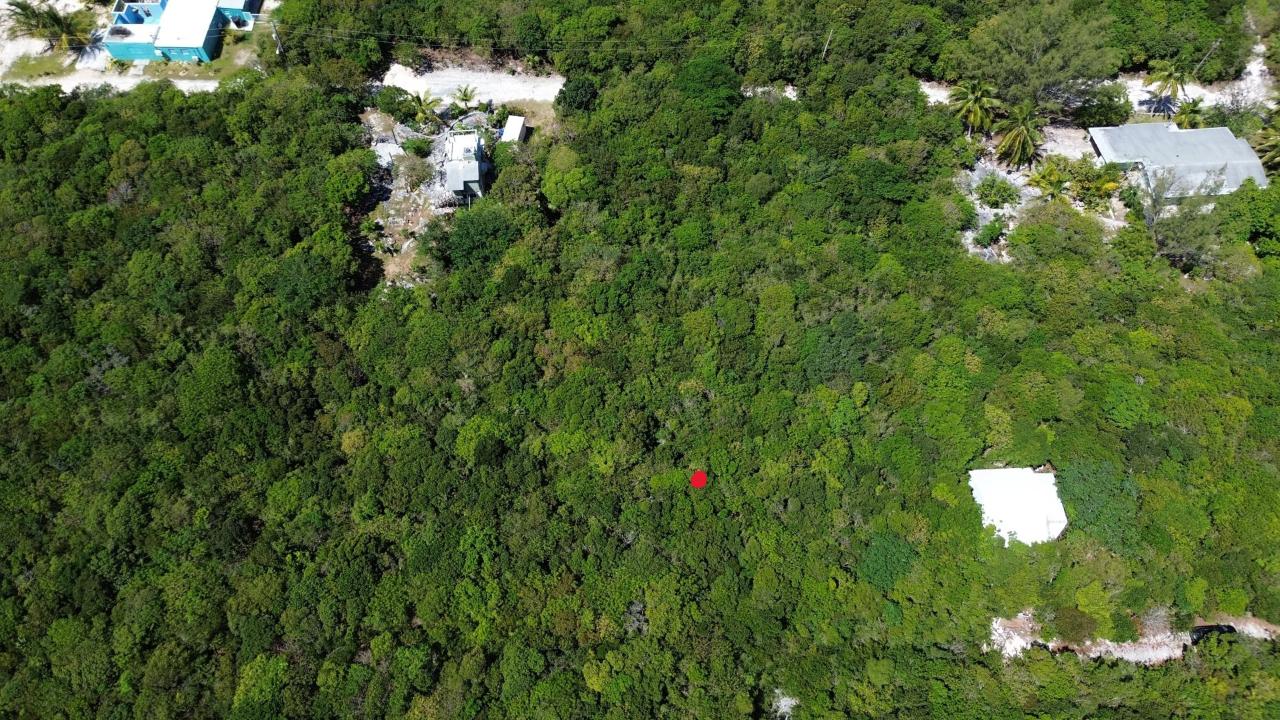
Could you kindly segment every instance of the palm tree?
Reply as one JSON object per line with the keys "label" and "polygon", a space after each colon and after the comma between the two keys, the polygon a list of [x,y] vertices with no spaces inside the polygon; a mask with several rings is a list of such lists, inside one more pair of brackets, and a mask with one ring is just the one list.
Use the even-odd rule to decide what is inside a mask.
{"label": "palm tree", "polygon": [[990,84],[975,80],[962,81],[950,90],[949,105],[958,118],[964,122],[970,137],[975,130],[984,133],[990,130],[997,110],[1003,105],[995,96],[995,88]]}
{"label": "palm tree", "polygon": [[1059,198],[1065,193],[1068,181],[1055,162],[1047,161],[1041,165],[1037,171],[1031,174],[1027,181],[1029,185],[1041,191],[1043,197],[1047,200],[1053,200]]}
{"label": "palm tree", "polygon": [[1152,62],[1152,69],[1144,81],[1144,85],[1153,87],[1153,91],[1156,96],[1156,101],[1152,107],[1158,112],[1163,112],[1166,116],[1171,115],[1180,95],[1185,95],[1187,84],[1194,80],[1190,73],[1181,69],[1171,62],[1158,60]]}
{"label": "palm tree", "polygon": [[455,90],[454,95],[455,99],[465,108],[469,108],[475,97],[476,92],[475,88],[469,85],[462,85]]}
{"label": "palm tree", "polygon": [[1203,105],[1203,99],[1197,98],[1187,100],[1180,104],[1172,117],[1175,124],[1182,129],[1204,128],[1205,124]]}
{"label": "palm tree", "polygon": [[87,52],[96,45],[98,39],[95,33],[96,24],[92,15],[82,11],[63,13],[44,2],[37,3],[26,0],[10,0],[6,13],[10,22],[9,34],[10,38],[31,37],[47,41],[50,50],[66,52],[79,56]]}
{"label": "palm tree", "polygon": [[1260,131],[1254,138],[1254,148],[1259,153],[1261,162],[1272,172],[1280,172],[1280,130],[1275,127],[1268,127]]}
{"label": "palm tree", "polygon": [[1039,129],[1045,125],[1044,119],[1036,115],[1036,107],[1029,101],[1011,109],[1008,116],[995,123],[993,130],[1003,135],[996,148],[997,156],[1009,164],[1018,167],[1028,164],[1039,155],[1039,147],[1043,141],[1043,136]]}
{"label": "palm tree", "polygon": [[437,116],[436,110],[440,103],[440,98],[432,95],[429,90],[425,90],[414,98],[415,120],[420,124],[435,120]]}

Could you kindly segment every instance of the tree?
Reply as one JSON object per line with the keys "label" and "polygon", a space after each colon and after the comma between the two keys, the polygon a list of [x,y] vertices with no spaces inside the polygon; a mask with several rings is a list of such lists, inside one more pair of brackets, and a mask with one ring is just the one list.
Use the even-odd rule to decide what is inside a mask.
{"label": "tree", "polygon": [[1264,165],[1272,173],[1280,171],[1280,130],[1275,127],[1267,127],[1256,134],[1253,139],[1253,145]]}
{"label": "tree", "polygon": [[974,131],[985,133],[991,129],[997,111],[1002,107],[1002,103],[995,97],[995,88],[988,83],[976,80],[966,80],[956,85],[950,92],[950,107],[959,119],[966,124],[967,133],[971,136]]}
{"label": "tree", "polygon": [[413,98],[414,102],[414,120],[421,125],[430,123],[433,124],[438,120],[437,109],[442,101],[427,89],[425,89]]}
{"label": "tree", "polygon": [[1126,87],[1117,81],[1099,85],[1088,90],[1084,95],[1080,104],[1073,113],[1073,118],[1077,126],[1083,128],[1102,126],[1117,126],[1126,122],[1132,114],[1133,107]]}
{"label": "tree", "polygon": [[1188,129],[1203,128],[1205,124],[1204,112],[1202,99],[1189,99],[1178,105],[1177,110],[1173,115],[1173,121],[1180,129]]}
{"label": "tree", "polygon": [[474,87],[465,84],[458,87],[454,92],[455,99],[465,108],[469,108],[476,97],[476,91]]}
{"label": "tree", "polygon": [[88,51],[96,45],[95,22],[91,14],[82,11],[62,12],[44,2],[37,3],[26,0],[11,0],[6,12],[10,22],[9,34],[11,38],[30,37],[46,41],[50,51],[68,52],[78,56]]}
{"label": "tree", "polygon": [[1039,2],[1018,3],[1009,9],[977,24],[965,39],[953,42],[943,53],[940,61],[949,75],[979,79],[992,85],[1007,104],[1027,102],[1071,109],[1080,103],[1086,92],[1119,70],[1119,54],[1108,44],[1110,17],[1107,12],[1077,12],[1071,0],[1043,0]]}
{"label": "tree", "polygon": [[1153,87],[1154,100],[1152,104],[1152,111],[1171,116],[1178,104],[1179,95],[1185,94],[1187,84],[1193,80],[1190,73],[1171,62],[1162,60],[1152,62],[1152,68],[1144,82],[1144,86]]}
{"label": "tree", "polygon": [[997,156],[1008,164],[1018,167],[1031,163],[1039,154],[1039,148],[1043,141],[1043,136],[1040,129],[1047,122],[1036,114],[1036,108],[1031,102],[1025,102],[1011,109],[1008,116],[994,124],[994,130],[1002,136],[996,148]]}

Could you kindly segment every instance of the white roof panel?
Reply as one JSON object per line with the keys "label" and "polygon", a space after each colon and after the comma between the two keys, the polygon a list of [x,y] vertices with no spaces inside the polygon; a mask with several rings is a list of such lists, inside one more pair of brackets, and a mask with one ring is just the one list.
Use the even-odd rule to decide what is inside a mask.
{"label": "white roof panel", "polygon": [[450,160],[461,160],[478,159],[481,154],[481,143],[480,136],[473,132],[453,134],[447,138],[446,151],[446,157]]}
{"label": "white roof panel", "polygon": [[1067,526],[1067,516],[1057,493],[1054,473],[1036,472],[1031,468],[971,470],[969,482],[975,499],[982,509],[984,525],[995,525],[996,534],[1008,542],[1015,539],[1026,544],[1031,544],[1056,539]]}
{"label": "white roof panel", "polygon": [[507,118],[501,136],[501,142],[518,142],[522,140],[526,121],[524,116],[512,115]]}
{"label": "white roof panel", "polygon": [[1088,129],[1090,136],[1104,161],[1126,165],[1141,163],[1145,181],[1151,186],[1163,175],[1169,175],[1171,180],[1170,195],[1184,198],[1202,191],[1222,194],[1234,191],[1247,179],[1252,178],[1261,187],[1268,185],[1265,172],[1256,154],[1246,141],[1235,137],[1227,127],[1182,130],[1172,123],[1136,123],[1115,127],[1096,127]]}
{"label": "white roof panel", "polygon": [[218,6],[218,0],[170,0],[161,17],[155,44],[159,47],[193,48],[203,46],[210,31],[210,26]]}

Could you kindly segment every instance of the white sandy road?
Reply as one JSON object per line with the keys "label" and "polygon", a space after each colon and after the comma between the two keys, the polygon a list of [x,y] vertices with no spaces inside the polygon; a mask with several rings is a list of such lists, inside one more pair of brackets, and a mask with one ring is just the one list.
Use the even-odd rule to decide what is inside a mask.
{"label": "white sandy road", "polygon": [[[1253,47],[1249,61],[1240,77],[1233,80],[1210,85],[1188,84],[1182,98],[1187,99],[1201,99],[1206,106],[1239,101],[1261,103],[1269,107],[1275,107],[1276,78],[1267,67],[1264,59],[1265,47],[1260,43]],[[1124,73],[1116,79],[1125,87],[1136,112],[1147,112],[1148,108],[1142,104],[1152,98],[1151,86],[1144,85],[1147,73]],[[924,80],[920,80],[921,89],[930,104],[947,104],[951,86],[944,83]]]}
{"label": "white sandy road", "polygon": [[474,102],[479,103],[490,101],[502,103],[524,100],[528,101],[549,102],[554,100],[566,81],[559,75],[541,76],[509,73],[503,71],[454,67],[440,67],[424,73],[416,73],[408,67],[394,63],[382,79],[384,85],[398,87],[418,96],[425,91],[441,99],[443,104],[449,102],[459,88],[465,85],[474,88],[476,92]]}

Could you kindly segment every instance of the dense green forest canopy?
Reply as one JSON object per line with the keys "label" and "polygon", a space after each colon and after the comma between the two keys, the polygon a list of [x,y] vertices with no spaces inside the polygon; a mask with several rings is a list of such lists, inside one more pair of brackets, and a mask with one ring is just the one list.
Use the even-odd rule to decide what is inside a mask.
{"label": "dense green forest canopy", "polygon": [[[1012,662],[985,648],[992,618],[1034,608],[1052,637],[1132,639],[1147,612],[1167,608],[1180,628],[1217,613],[1280,617],[1280,185],[1246,188],[1179,222],[1132,222],[1116,234],[1063,200],[1043,203],[1010,234],[1012,264],[988,264],[964,252],[956,238],[975,213],[954,182],[979,151],[950,109],[927,104],[913,75],[948,77],[991,49],[991,28],[1029,20],[1016,2],[526,4],[286,0],[279,14],[287,51],[265,74],[246,70],[205,95],[150,83],[129,94],[5,89],[0,106],[0,464],[0,714],[18,717],[769,718],[779,693],[799,700],[792,717],[1270,718],[1280,714],[1280,650],[1273,644],[1224,636],[1205,640],[1183,660],[1149,668],[1032,650]],[[367,75],[432,43],[539,60],[567,74],[558,134],[500,154],[492,193],[431,231],[430,281],[410,288],[385,285],[358,232],[378,170],[359,124]],[[1036,66],[1046,94],[1156,59],[1197,60],[1219,39],[1205,77],[1232,76],[1248,43],[1244,14],[1267,3],[1056,0],[1043,9],[1083,25],[1046,29],[1104,53]],[[1006,548],[985,529],[964,480],[968,468],[1053,462],[1071,526],[1058,542]],[[801,100],[740,94],[744,82],[797,82]],[[687,486],[693,468],[711,473],[704,491]]]}

